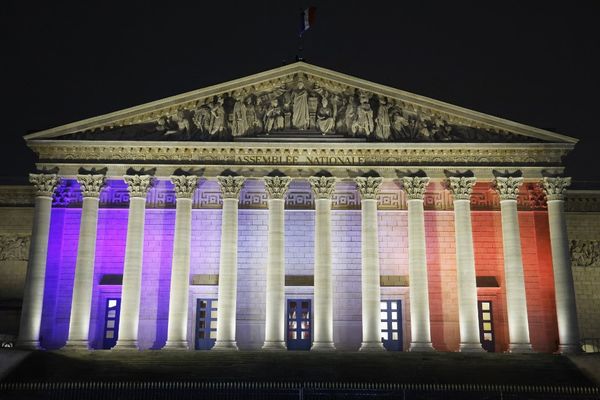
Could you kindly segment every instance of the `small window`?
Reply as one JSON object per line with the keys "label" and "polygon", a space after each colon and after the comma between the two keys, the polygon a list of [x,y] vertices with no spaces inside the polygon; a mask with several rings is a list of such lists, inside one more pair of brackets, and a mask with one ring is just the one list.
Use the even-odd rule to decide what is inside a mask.
{"label": "small window", "polygon": [[110,318],[116,318],[116,310],[109,310],[107,314],[107,317]]}
{"label": "small window", "polygon": [[111,329],[115,327],[115,320],[108,320],[107,323],[106,328],[111,328]]}
{"label": "small window", "polygon": [[112,330],[107,330],[105,334],[105,338],[107,339],[111,339],[114,338],[114,331]]}
{"label": "small window", "polygon": [[112,308],[116,307],[117,303],[117,300],[113,299],[109,299],[111,300],[108,300],[108,308]]}

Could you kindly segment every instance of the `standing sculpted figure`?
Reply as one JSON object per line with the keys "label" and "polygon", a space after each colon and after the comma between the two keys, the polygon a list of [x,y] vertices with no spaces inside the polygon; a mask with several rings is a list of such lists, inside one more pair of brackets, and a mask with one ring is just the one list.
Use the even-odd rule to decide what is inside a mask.
{"label": "standing sculpted figure", "polygon": [[273,99],[271,102],[269,107],[265,114],[265,121],[264,125],[266,134],[274,130],[280,130],[284,128],[284,119],[282,111],[277,99]]}
{"label": "standing sculpted figure", "polygon": [[246,113],[247,123],[248,129],[250,133],[256,133],[262,131],[263,124],[257,113],[256,106],[254,105],[252,96],[248,96],[245,100]]}
{"label": "standing sculpted figure", "polygon": [[225,130],[225,111],[223,106],[224,100],[222,96],[218,96],[215,102],[211,106],[211,113],[210,132],[209,130],[210,135],[214,135],[219,134]]}
{"label": "standing sculpted figure", "polygon": [[238,92],[234,96],[235,102],[232,114],[233,117],[231,129],[232,129],[232,136],[236,137],[238,136],[242,136],[248,132],[249,128],[247,112],[247,108],[244,102],[243,94]]}
{"label": "standing sculpted figure", "polygon": [[333,115],[333,108],[329,103],[327,97],[322,97],[321,105],[317,112],[317,125],[320,131],[324,134],[331,132],[334,128],[335,122]]}
{"label": "standing sculpted figure", "polygon": [[364,134],[369,137],[372,132],[374,128],[373,117],[373,112],[369,103],[367,96],[361,94],[360,99],[360,104],[357,109],[357,115],[352,127],[352,131],[355,133],[360,133]]}
{"label": "standing sculpted figure", "polygon": [[388,105],[386,99],[383,97],[379,97],[379,106],[376,120],[375,121],[375,135],[377,139],[382,140],[386,140],[390,137],[391,133],[390,125],[391,126],[388,109]]}
{"label": "standing sculpted figure", "polygon": [[309,123],[308,90],[304,87],[304,83],[300,81],[297,86],[297,89],[293,91],[292,96],[292,103],[293,101],[292,110],[293,111],[292,118],[292,126],[298,129],[304,130],[309,128]]}

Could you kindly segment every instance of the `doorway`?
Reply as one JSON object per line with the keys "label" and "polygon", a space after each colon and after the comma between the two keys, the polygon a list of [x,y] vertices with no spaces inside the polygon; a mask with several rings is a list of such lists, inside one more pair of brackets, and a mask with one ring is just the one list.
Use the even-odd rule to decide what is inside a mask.
{"label": "doorway", "polygon": [[287,346],[288,350],[310,350],[312,343],[312,324],[311,299],[287,299]]}
{"label": "doorway", "polygon": [[401,300],[382,300],[380,313],[381,315],[381,334],[383,345],[388,351],[403,351],[402,319],[402,315]]}
{"label": "doorway", "polygon": [[483,349],[489,352],[495,352],[495,337],[493,324],[493,310],[491,301],[486,300],[484,301],[478,301],[478,309],[479,323],[480,339]]}
{"label": "doorway", "polygon": [[105,315],[103,331],[103,342],[102,349],[110,349],[115,346],[118,339],[121,298],[107,298],[105,305]]}
{"label": "doorway", "polygon": [[196,316],[195,350],[210,350],[214,345],[216,341],[217,321],[217,311],[218,303],[217,299],[197,299]]}

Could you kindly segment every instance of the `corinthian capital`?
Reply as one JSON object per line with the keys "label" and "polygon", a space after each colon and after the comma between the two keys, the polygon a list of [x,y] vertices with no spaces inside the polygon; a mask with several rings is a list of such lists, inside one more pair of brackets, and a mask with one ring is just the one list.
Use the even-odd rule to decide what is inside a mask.
{"label": "corinthian capital", "polygon": [[406,193],[409,200],[423,200],[425,192],[430,180],[428,177],[402,177],[402,183],[403,189]]}
{"label": "corinthian capital", "polygon": [[244,183],[246,178],[241,176],[218,176],[217,179],[219,184],[221,188],[222,198],[229,198],[238,199],[239,195]]}
{"label": "corinthian capital", "polygon": [[332,196],[335,189],[335,177],[325,177],[323,176],[319,177],[313,176],[309,178],[309,182],[311,186],[312,190],[314,194],[317,199],[331,199]]}
{"label": "corinthian capital", "polygon": [[56,187],[60,182],[60,178],[55,174],[30,174],[29,179],[30,183],[34,185],[35,189],[35,196],[42,196],[51,197]]}
{"label": "corinthian capital", "polygon": [[80,186],[83,198],[88,197],[95,198],[99,197],[101,191],[104,186],[106,177],[103,175],[90,175],[78,175],[77,180]]}
{"label": "corinthian capital", "polygon": [[550,178],[545,176],[542,180],[542,184],[543,190],[546,196],[547,200],[564,200],[564,196],[567,188],[571,183],[571,177],[556,177]]}
{"label": "corinthian capital", "polygon": [[371,199],[375,199],[378,193],[383,179],[380,177],[356,177],[355,180],[358,189],[362,200]]}
{"label": "corinthian capital", "polygon": [[183,198],[190,199],[192,198],[197,187],[199,176],[182,176],[180,175],[176,176],[174,175],[169,178],[174,185],[177,199]]}
{"label": "corinthian capital", "polygon": [[470,198],[476,179],[475,177],[449,177],[447,181],[447,187],[451,192],[455,200],[470,200]]}
{"label": "corinthian capital", "polygon": [[149,175],[125,175],[123,180],[127,183],[129,192],[131,197],[137,197],[146,198],[147,192],[151,187],[154,181],[153,177]]}
{"label": "corinthian capital", "polygon": [[268,177],[264,177],[265,189],[270,199],[283,199],[291,181],[291,178],[286,176],[276,176],[270,177],[266,176]]}
{"label": "corinthian capital", "polygon": [[493,187],[497,192],[499,194],[500,200],[517,200],[519,193],[519,189],[523,182],[523,178],[519,177],[496,177],[493,183]]}

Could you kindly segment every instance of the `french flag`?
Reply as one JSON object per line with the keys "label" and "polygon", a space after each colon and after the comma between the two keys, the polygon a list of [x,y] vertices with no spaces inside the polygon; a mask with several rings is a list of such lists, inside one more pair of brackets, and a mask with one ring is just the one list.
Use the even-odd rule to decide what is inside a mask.
{"label": "french flag", "polygon": [[301,37],[310,27],[314,25],[316,13],[316,7],[312,6],[302,11],[300,17],[301,17],[299,31],[299,37]]}

